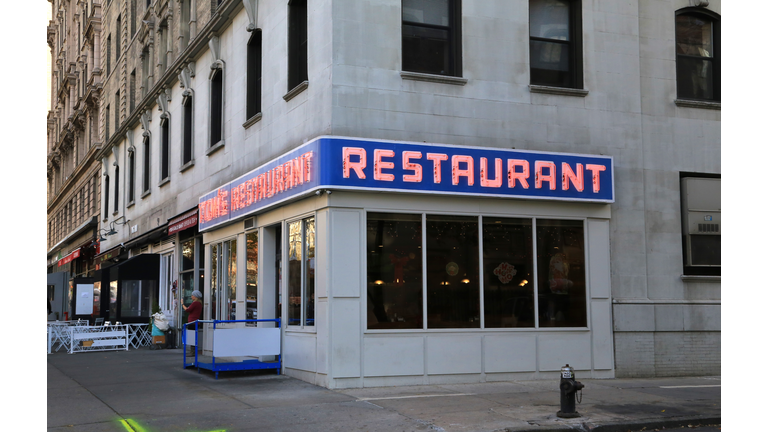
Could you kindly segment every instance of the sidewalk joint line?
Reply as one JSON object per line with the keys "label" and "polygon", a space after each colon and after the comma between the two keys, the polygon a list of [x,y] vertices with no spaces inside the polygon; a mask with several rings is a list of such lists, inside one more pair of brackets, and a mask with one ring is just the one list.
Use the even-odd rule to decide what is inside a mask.
{"label": "sidewalk joint line", "polygon": [[401,396],[385,397],[363,398],[359,398],[356,400],[360,401],[383,400],[407,399],[414,398],[442,397],[463,396],[473,396],[477,394],[471,393],[462,393],[460,394],[443,394],[421,395]]}

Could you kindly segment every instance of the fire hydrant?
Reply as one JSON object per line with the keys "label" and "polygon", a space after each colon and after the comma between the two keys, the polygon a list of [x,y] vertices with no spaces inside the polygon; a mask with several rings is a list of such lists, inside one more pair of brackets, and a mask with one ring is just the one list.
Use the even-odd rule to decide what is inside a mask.
{"label": "fire hydrant", "polygon": [[560,401],[561,409],[557,412],[557,416],[563,418],[573,418],[581,416],[575,409],[576,397],[576,392],[584,388],[583,384],[575,380],[574,369],[567,364],[561,368],[560,393]]}

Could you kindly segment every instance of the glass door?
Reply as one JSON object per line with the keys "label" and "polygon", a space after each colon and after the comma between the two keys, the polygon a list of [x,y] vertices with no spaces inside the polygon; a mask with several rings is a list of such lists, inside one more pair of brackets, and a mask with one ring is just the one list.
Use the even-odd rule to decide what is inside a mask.
{"label": "glass door", "polygon": [[237,245],[237,239],[232,239],[211,245],[211,288],[210,309],[211,319],[216,320],[234,320],[236,316]]}

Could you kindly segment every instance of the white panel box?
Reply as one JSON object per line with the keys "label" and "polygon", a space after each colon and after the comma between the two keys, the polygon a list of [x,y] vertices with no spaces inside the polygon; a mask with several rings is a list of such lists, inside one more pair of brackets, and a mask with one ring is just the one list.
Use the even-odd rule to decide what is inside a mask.
{"label": "white panel box", "polygon": [[431,335],[427,337],[427,373],[431,375],[434,374],[456,374],[477,373],[481,373],[481,360],[482,336],[478,335],[445,335],[435,336]]}
{"label": "white panel box", "polygon": [[592,370],[591,345],[590,335],[588,332],[578,333],[564,333],[542,334],[537,335],[538,341],[538,345],[539,371],[559,371],[561,367],[567,364],[577,370]]}
{"label": "white panel box", "polygon": [[364,372],[366,377],[403,376],[424,375],[424,338],[420,336],[401,336],[399,337],[366,337],[363,344]]}
{"label": "white panel box", "polygon": [[354,211],[333,211],[331,215],[332,225],[331,233],[332,237],[332,247],[330,263],[333,267],[331,271],[330,295],[334,297],[360,297],[361,275],[360,270],[362,258],[365,254],[361,251],[360,226],[360,212]]}
{"label": "white panel box", "polygon": [[530,333],[522,334],[486,335],[483,340],[484,368],[486,373],[516,372],[536,372],[536,336]]}
{"label": "white panel box", "polygon": [[245,328],[221,329],[214,330],[213,354],[217,357],[252,356],[280,355],[280,328],[265,328],[247,327]]}

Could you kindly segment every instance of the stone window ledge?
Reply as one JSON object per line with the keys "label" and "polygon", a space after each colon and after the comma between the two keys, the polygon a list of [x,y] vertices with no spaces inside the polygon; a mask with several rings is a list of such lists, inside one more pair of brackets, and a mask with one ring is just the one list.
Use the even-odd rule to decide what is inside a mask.
{"label": "stone window ledge", "polygon": [[460,85],[462,86],[467,84],[468,80],[467,78],[450,76],[431,74],[420,73],[404,71],[400,71],[401,79],[429,82],[439,83],[443,84]]}
{"label": "stone window ledge", "polygon": [[259,112],[246,121],[242,126],[246,129],[247,129],[254,124],[260,121],[262,117],[262,113],[260,112]]}
{"label": "stone window ledge", "polygon": [[535,85],[530,84],[529,87],[531,93],[537,93],[557,95],[568,96],[581,97],[585,97],[588,95],[589,91],[585,89],[578,89],[572,88],[558,87]]}
{"label": "stone window ledge", "polygon": [[206,155],[209,156],[220,149],[224,147],[225,143],[223,139],[217,143],[209,148],[206,152]]}
{"label": "stone window ledge", "polygon": [[681,280],[684,282],[706,282],[721,283],[721,276],[709,275],[681,275]]}
{"label": "stone window ledge", "polygon": [[716,102],[702,101],[681,99],[677,99],[673,102],[679,107],[698,108],[716,110],[721,110],[721,102]]}
{"label": "stone window ledge", "polygon": [[308,81],[303,81],[303,82],[299,84],[289,91],[288,92],[288,93],[283,96],[283,99],[287,102],[294,98],[296,96],[301,93],[306,89],[308,88]]}

